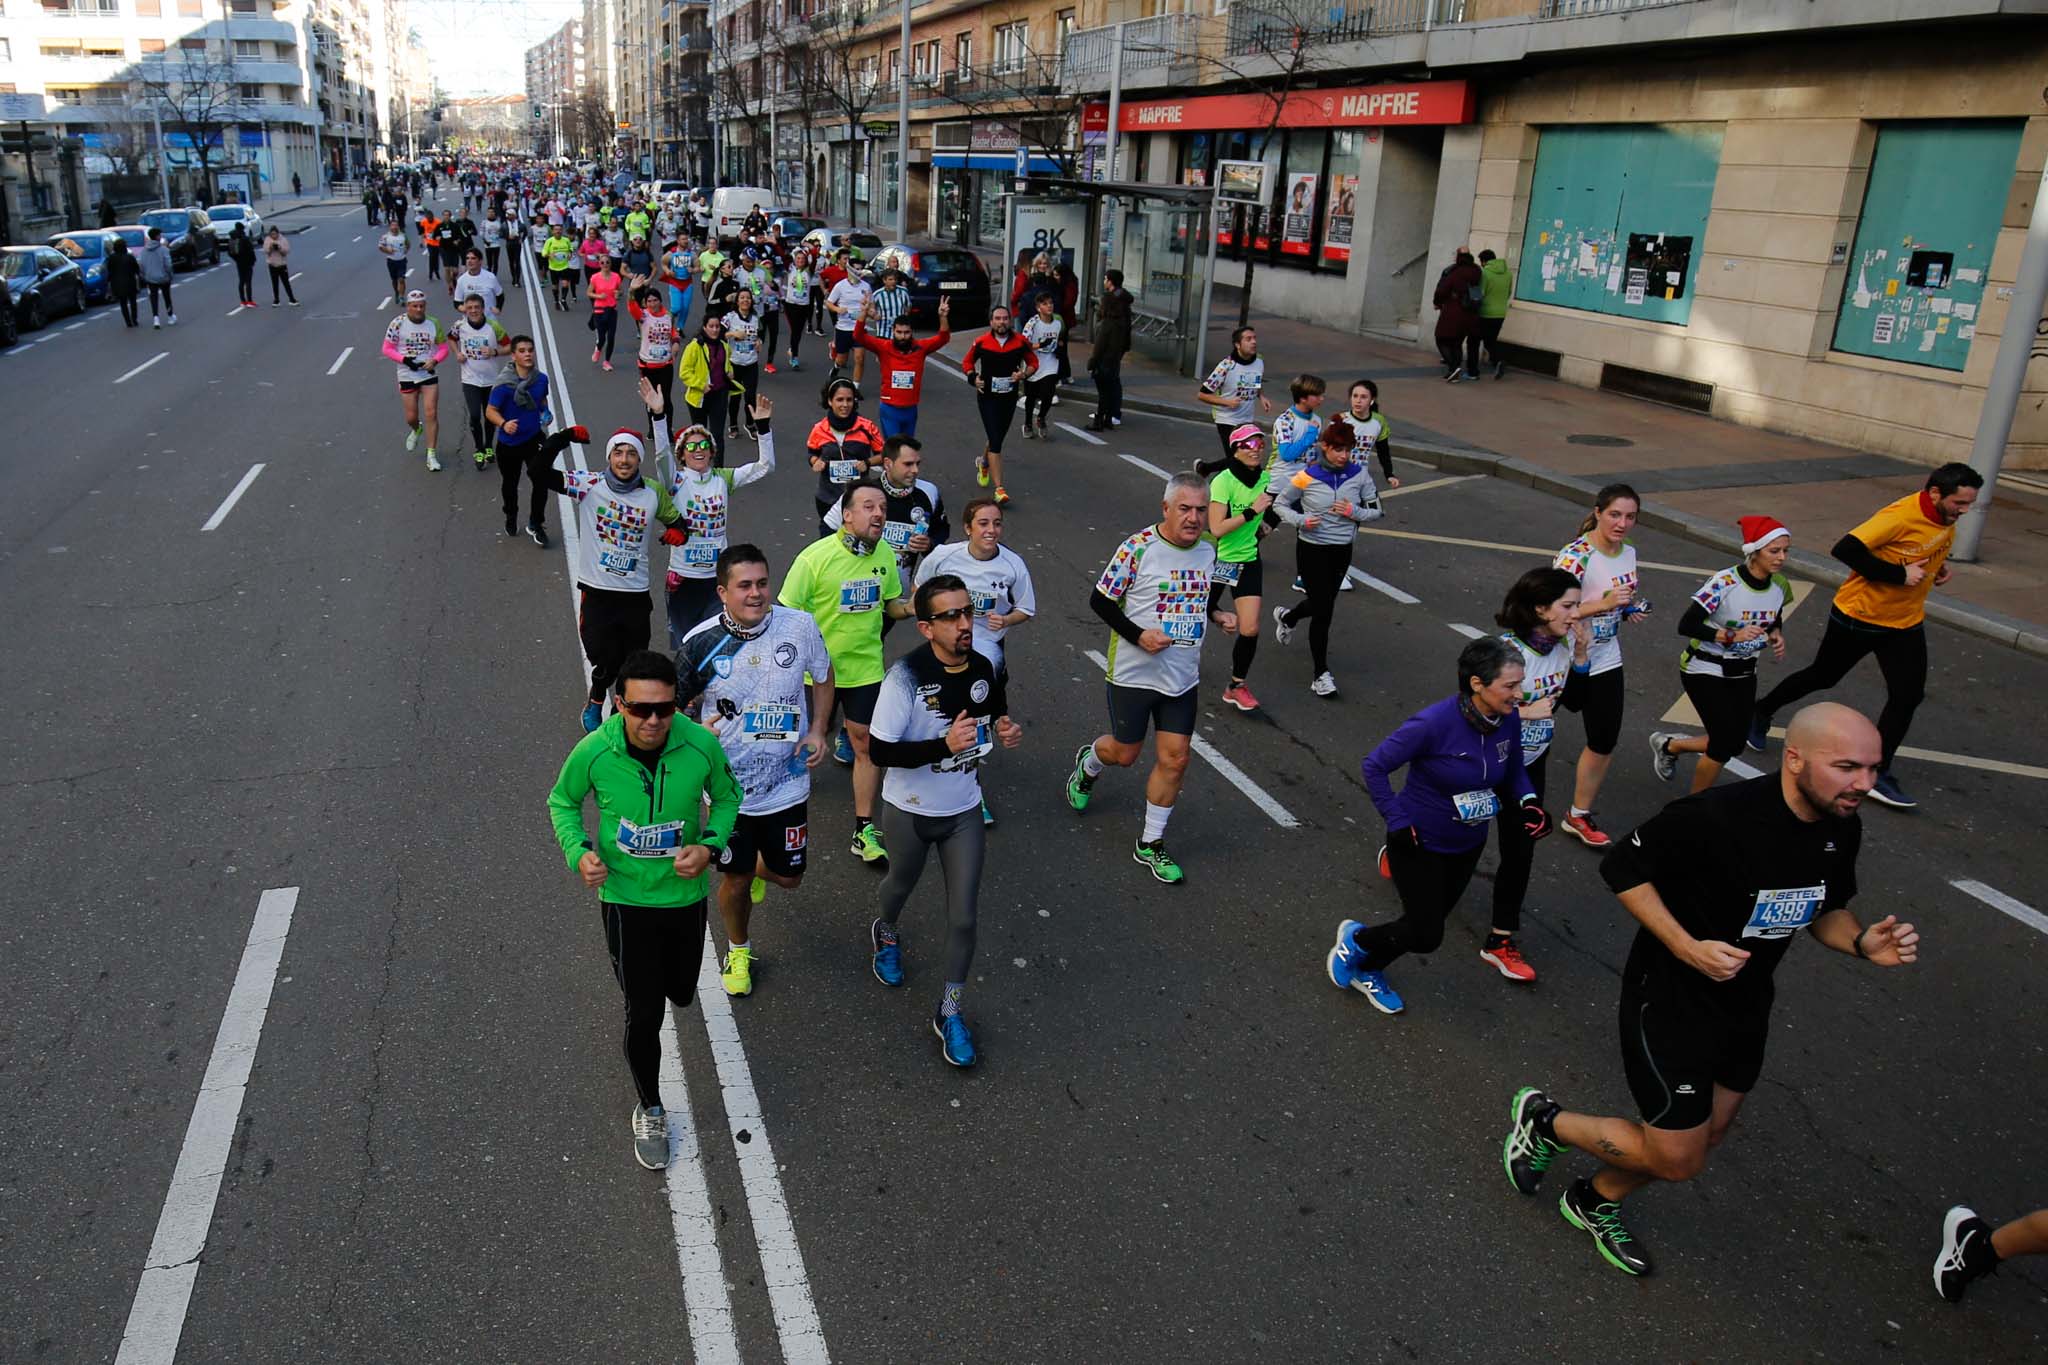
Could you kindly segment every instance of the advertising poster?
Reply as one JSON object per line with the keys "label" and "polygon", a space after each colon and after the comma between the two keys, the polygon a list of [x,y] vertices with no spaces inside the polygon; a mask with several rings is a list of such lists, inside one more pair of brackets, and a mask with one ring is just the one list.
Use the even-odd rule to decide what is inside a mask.
{"label": "advertising poster", "polygon": [[1283,216],[1282,254],[1309,256],[1318,175],[1312,173],[1293,173],[1288,178]]}
{"label": "advertising poster", "polygon": [[1358,176],[1354,175],[1339,175],[1334,178],[1330,197],[1322,257],[1330,262],[1346,262],[1350,258]]}

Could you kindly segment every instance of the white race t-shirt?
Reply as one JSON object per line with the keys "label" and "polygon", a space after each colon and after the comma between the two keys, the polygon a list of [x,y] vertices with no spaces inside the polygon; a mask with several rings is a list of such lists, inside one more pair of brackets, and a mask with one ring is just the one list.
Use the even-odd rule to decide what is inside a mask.
{"label": "white race t-shirt", "polygon": [[[1625,541],[1620,552],[1611,556],[1599,550],[1587,536],[1581,536],[1559,551],[1554,567],[1565,569],[1580,581],[1583,600],[1590,602],[1605,595],[1616,585],[1640,586],[1634,547]],[[1624,612],[1618,608],[1586,618],[1592,637],[1589,653],[1590,673],[1596,675],[1622,667],[1623,660],[1618,635]]]}
{"label": "white race t-shirt", "polygon": [[870,285],[848,276],[833,287],[827,298],[828,304],[835,305],[843,310],[834,316],[835,330],[852,331],[862,315],[871,292]]}
{"label": "white race t-shirt", "polygon": [[1198,685],[1200,646],[1206,629],[1210,584],[1215,558],[1214,543],[1201,540],[1185,550],[1164,539],[1155,525],[1135,533],[1121,543],[1098,581],[1097,589],[1121,606],[1127,617],[1142,629],[1159,629],[1174,641],[1155,655],[1112,632],[1108,650],[1108,680],[1114,684],[1179,696]]}
{"label": "white race t-shirt", "polygon": [[1524,666],[1524,679],[1518,698],[1523,759],[1525,764],[1532,764],[1545,753],[1554,737],[1556,699],[1569,679],[1573,645],[1569,638],[1558,641],[1549,652],[1540,655],[1510,631],[1500,636],[1518,650]]}
{"label": "white race t-shirt", "polygon": [[676,659],[682,676],[679,697],[703,694],[701,713],[705,724],[713,724],[734,775],[744,791],[741,812],[753,816],[784,810],[809,798],[811,776],[795,759],[810,723],[805,675],[819,681],[830,677],[830,662],[822,636],[812,616],[800,610],[775,604],[756,635],[742,638],[728,629],[721,611],[686,634]]}
{"label": "white race t-shirt", "polygon": [[1017,609],[1035,617],[1035,594],[1029,571],[1019,555],[999,544],[990,560],[976,559],[967,540],[943,543],[928,553],[918,567],[915,583],[918,587],[939,573],[956,576],[966,584],[974,610],[973,648],[1001,669],[1005,658],[1002,641],[1008,630],[987,624],[989,614],[1007,614]]}

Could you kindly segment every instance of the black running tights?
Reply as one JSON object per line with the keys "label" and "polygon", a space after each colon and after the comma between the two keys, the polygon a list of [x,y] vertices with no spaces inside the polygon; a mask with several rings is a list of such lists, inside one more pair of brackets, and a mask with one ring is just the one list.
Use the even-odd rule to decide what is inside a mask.
{"label": "black running tights", "polygon": [[671,1002],[679,1009],[692,1003],[706,931],[706,906],[702,898],[692,905],[679,907],[635,907],[603,902],[601,909],[607,947],[623,997],[624,1013],[623,1049],[640,1105],[650,1108],[663,1105],[658,1083],[660,1064],[660,1032],[667,1004]]}

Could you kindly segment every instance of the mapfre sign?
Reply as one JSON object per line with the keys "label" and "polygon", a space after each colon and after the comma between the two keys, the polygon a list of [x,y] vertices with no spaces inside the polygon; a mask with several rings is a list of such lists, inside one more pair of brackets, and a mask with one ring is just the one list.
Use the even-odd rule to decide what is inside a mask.
{"label": "mapfre sign", "polygon": [[[1470,83],[1459,80],[1298,91],[1288,95],[1277,124],[1284,128],[1462,124],[1473,120],[1476,98]],[[1272,122],[1273,104],[1268,96],[1250,94],[1197,97],[1183,100],[1124,103],[1120,110],[1120,131],[1260,129]]]}

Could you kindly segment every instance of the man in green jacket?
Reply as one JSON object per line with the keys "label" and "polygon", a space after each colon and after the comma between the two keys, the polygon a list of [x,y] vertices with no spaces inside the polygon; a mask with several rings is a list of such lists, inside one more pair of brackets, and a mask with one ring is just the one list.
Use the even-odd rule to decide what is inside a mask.
{"label": "man in green jacket", "polygon": [[1506,263],[1488,249],[1479,252],[1482,294],[1478,312],[1478,335],[1497,380],[1504,377],[1505,362],[1499,350],[1498,341],[1509,307],[1512,293],[1512,273]]}
{"label": "man in green jacket", "polygon": [[[607,945],[626,1006],[624,1051],[638,1096],[631,1118],[633,1152],[641,1166],[659,1171],[669,1162],[668,1123],[658,1086],[659,1034],[667,1001],[680,1009],[691,1003],[706,935],[707,876],[732,834],[743,795],[715,734],[687,718],[677,719],[677,673],[670,657],[644,649],[626,656],[615,681],[615,713],[574,747],[548,797],[549,814],[566,863],[598,892]],[[595,840],[584,825],[584,803],[594,792],[599,816]]]}

